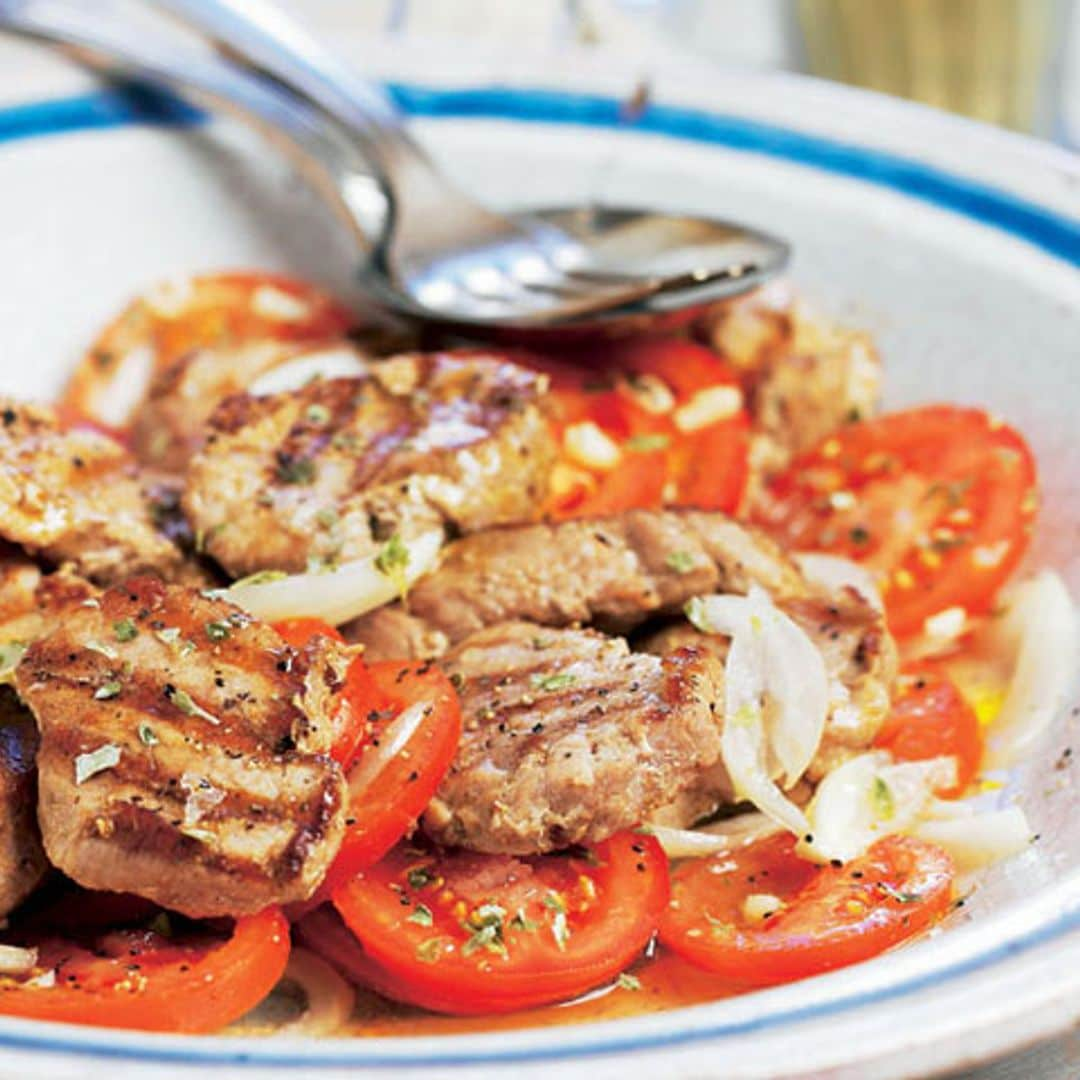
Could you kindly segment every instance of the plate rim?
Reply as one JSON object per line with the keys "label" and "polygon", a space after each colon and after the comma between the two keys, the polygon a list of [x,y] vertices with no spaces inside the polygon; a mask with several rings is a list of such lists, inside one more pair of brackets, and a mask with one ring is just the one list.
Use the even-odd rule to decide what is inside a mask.
{"label": "plate rim", "polygon": [[[1080,225],[1061,213],[981,180],[897,153],[775,123],[696,106],[655,103],[650,123],[626,125],[617,96],[562,89],[486,83],[470,87],[436,88],[425,83],[394,82],[391,89],[409,114],[433,120],[468,118],[620,129],[772,156],[891,189],[1012,235],[1069,265],[1080,268]],[[428,1041],[448,1048],[410,1057],[348,1050],[349,1041],[324,1042],[326,1052],[290,1054],[250,1040],[215,1037],[194,1041],[57,1025],[0,1020],[0,1046],[162,1063],[210,1063],[262,1067],[285,1065],[407,1067],[563,1060],[721,1040],[735,1034],[723,1024],[711,1028],[695,1019],[714,1006],[706,1004],[663,1014],[696,1018],[662,1038],[614,1037],[532,1049],[507,1047],[514,1033],[434,1037]],[[185,127],[202,122],[202,113],[157,92],[102,90],[0,108],[0,145],[45,136],[146,125]],[[1056,918],[1045,918],[1033,929],[954,967],[925,973],[923,983],[956,979],[1080,930],[1080,871],[1056,883],[1053,895],[1061,905]],[[814,83],[818,94],[836,93],[856,106],[869,98],[874,110],[896,108],[917,121],[964,125],[1011,153],[1017,151],[1056,174],[1074,164],[1061,150],[916,106],[787,74],[768,77],[770,82]],[[823,1014],[841,1013],[914,992],[916,983],[893,983],[869,999],[855,992],[850,1001],[825,1003]],[[563,1028],[566,1033],[627,1027],[642,1018]],[[1023,901],[1002,914],[1031,913],[1031,901]],[[791,1012],[768,1023],[799,1023]],[[477,1049],[455,1052],[450,1046],[471,1044]],[[503,1043],[483,1052],[477,1043]],[[383,1045],[417,1039],[380,1039]]]}

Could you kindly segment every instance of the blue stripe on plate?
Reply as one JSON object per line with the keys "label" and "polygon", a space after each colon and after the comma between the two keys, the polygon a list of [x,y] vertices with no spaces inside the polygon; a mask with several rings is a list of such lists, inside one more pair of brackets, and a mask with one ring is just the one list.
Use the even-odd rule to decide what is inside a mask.
{"label": "blue stripe on plate", "polygon": [[[902,156],[741,117],[655,103],[629,122],[619,102],[610,98],[569,92],[489,86],[446,90],[410,84],[392,84],[389,89],[398,103],[410,115],[433,118],[479,118],[543,124],[555,123],[641,132],[763,154],[895,190],[1010,233],[1080,269],[1080,223],[983,183],[944,171]],[[174,98],[141,87],[19,106],[0,111],[0,142],[49,134],[130,124],[187,125],[198,121],[202,114]]]}
{"label": "blue stripe on plate", "polygon": [[[629,124],[615,99],[545,90],[492,87],[446,90],[401,84],[390,87],[397,101],[411,115],[439,118],[477,117],[634,130],[769,155],[896,190],[1010,233],[1080,267],[1080,225],[1001,191],[900,156],[742,118],[655,104]],[[854,995],[818,1005],[812,1003],[761,1019],[679,1028],[674,1016],[671,1031],[657,1036],[601,1039],[575,1049],[545,1048],[462,1054],[452,1051],[395,1059],[370,1048],[321,1050],[316,1042],[303,1055],[200,1050],[198,1042],[185,1049],[150,1049],[102,1044],[88,1046],[72,1040],[29,1032],[0,1034],[0,1046],[148,1061],[180,1061],[296,1067],[318,1065],[394,1066],[455,1065],[549,1059],[622,1052],[732,1036],[817,1018],[910,994],[997,963],[1080,928],[1080,912],[1074,911],[1022,939],[1008,942],[969,961],[868,994]],[[170,97],[142,89],[126,89],[0,109],[0,142],[51,134],[139,123],[183,127],[200,121],[203,114]]]}
{"label": "blue stripe on plate", "polygon": [[678,1026],[677,1012],[671,1014],[671,1030],[663,1034],[602,1038],[572,1048],[560,1047],[555,1040],[545,1047],[466,1052],[452,1050],[398,1057],[380,1053],[371,1040],[355,1040],[359,1048],[334,1046],[315,1040],[301,1052],[252,1052],[248,1050],[202,1049],[198,1038],[188,1047],[145,1048],[101,1043],[90,1045],[31,1032],[0,1034],[0,1046],[124,1060],[221,1064],[266,1067],[342,1066],[396,1068],[424,1066],[460,1066],[498,1063],[550,1061],[652,1050],[780,1028],[886,1002],[917,993],[979,971],[1053,941],[1080,927],[1080,911],[1072,911],[1039,929],[948,968],[868,993],[854,994],[818,1004],[807,994],[807,1003],[766,1016],[710,1025],[699,1018],[684,1028]]}
{"label": "blue stripe on plate", "polygon": [[130,86],[120,90],[95,92],[81,96],[34,102],[0,109],[0,143],[46,135],[140,124],[163,126],[187,126],[200,122],[205,114],[174,97],[149,88]]}

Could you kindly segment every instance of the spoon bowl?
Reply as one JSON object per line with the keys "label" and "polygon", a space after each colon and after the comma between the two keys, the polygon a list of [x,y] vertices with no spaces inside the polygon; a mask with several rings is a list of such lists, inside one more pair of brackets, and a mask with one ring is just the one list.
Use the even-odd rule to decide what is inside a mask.
{"label": "spoon bowl", "polygon": [[504,215],[488,209],[447,179],[406,129],[405,120],[383,88],[361,77],[266,0],[150,0],[150,4],[190,26],[202,48],[178,40],[174,25],[163,34],[117,20],[100,20],[85,4],[68,0],[0,0],[0,26],[57,45],[100,70],[145,79],[240,116],[287,153],[358,241],[359,275],[371,298],[395,314],[481,338],[580,337],[593,333],[646,332],[691,314],[708,302],[747,291],[784,269],[790,253],[784,241],[735,223],[631,209],[584,206]]}
{"label": "spoon bowl", "polygon": [[790,246],[766,233],[729,221],[633,208],[595,205],[544,207],[513,214],[515,218],[545,227],[568,239],[576,256],[571,270],[583,280],[623,280],[636,286],[660,280],[679,285],[654,289],[618,307],[606,307],[553,321],[523,318],[520,312],[508,315],[497,302],[486,312],[475,297],[466,297],[460,312],[453,309],[454,294],[448,292],[446,303],[437,307],[425,303],[423,297],[397,285],[384,268],[369,262],[361,272],[361,283],[385,307],[464,336],[547,343],[593,336],[614,337],[658,331],[690,320],[709,304],[750,291],[784,270],[790,258]]}

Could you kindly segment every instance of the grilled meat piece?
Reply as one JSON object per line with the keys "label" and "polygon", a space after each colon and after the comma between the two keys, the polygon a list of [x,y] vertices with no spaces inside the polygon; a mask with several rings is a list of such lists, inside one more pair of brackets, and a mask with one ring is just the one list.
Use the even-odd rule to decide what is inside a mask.
{"label": "grilled meat piece", "polygon": [[294,361],[306,362],[330,354],[343,366],[351,361],[360,368],[375,357],[411,344],[405,333],[370,327],[347,338],[312,343],[270,339],[221,344],[188,352],[155,372],[146,395],[133,416],[132,434],[135,453],[144,464],[181,474],[194,453],[201,449],[206,433],[207,422],[218,405],[230,396],[246,391],[257,378]]}
{"label": "grilled meat piece", "polygon": [[20,554],[0,559],[0,682],[10,676],[22,653],[33,641],[49,632],[70,606],[87,601],[97,595],[98,589],[66,568],[51,574],[43,574],[38,566]]}
{"label": "grilled meat piece", "polygon": [[15,694],[7,687],[0,687],[0,918],[5,917],[33,891],[48,870],[48,864],[42,844],[36,816],[36,781],[34,765],[38,736],[32,715],[20,704]]}
{"label": "grilled meat piece", "polygon": [[754,423],[749,499],[768,476],[782,470],[796,455],[812,447],[846,423],[876,414],[879,405],[882,376],[880,360],[868,336],[832,323],[799,302],[783,287],[772,286],[714,307],[701,328],[705,340],[736,367]]}
{"label": "grilled meat piece", "polygon": [[594,623],[606,629],[625,630],[656,614],[679,612],[689,597],[715,592],[744,592],[755,583],[778,595],[797,594],[806,589],[800,574],[772,539],[718,512],[638,510],[611,517],[499,529],[467,537],[449,546],[437,571],[417,583],[410,594],[407,616],[397,607],[381,609],[350,624],[345,636],[366,646],[373,657],[411,657],[419,644],[436,650],[442,641],[453,643],[486,626],[518,618],[550,626]]}
{"label": "grilled meat piece", "polygon": [[301,572],[312,562],[346,561],[369,555],[396,532],[406,537],[445,524],[466,532],[537,516],[554,454],[552,435],[538,404],[545,378],[498,358],[469,354],[408,354],[372,364],[370,378],[316,381],[297,391],[262,397],[239,395],[226,400],[213,415],[205,447],[190,463],[183,507],[210,554],[235,576],[267,569]]}
{"label": "grilled meat piece", "polygon": [[332,711],[348,658],[342,647],[319,636],[304,650],[291,649],[276,632],[223,601],[144,577],[110,589],[93,606],[71,605],[53,631],[32,645],[16,671],[16,687],[40,726],[38,818],[51,862],[85,887],[132,892],[191,916],[237,915],[310,896],[341,844],[345,787],[339,767],[326,756],[332,737]]}
{"label": "grilled meat piece", "polygon": [[457,757],[422,821],[425,831],[442,843],[484,852],[519,854],[547,851],[601,839],[646,819],[653,809],[669,802],[720,759],[721,718],[713,711],[721,698],[722,666],[705,651],[683,650],[664,659],[630,652],[625,640],[590,631],[551,630],[520,622],[492,627],[465,640],[444,659],[444,667],[459,684],[466,729]]}
{"label": "grilled meat piece", "polygon": [[134,573],[152,571],[167,575],[177,571],[183,563],[181,551],[156,529],[130,455],[115,441],[94,431],[79,429],[64,430],[52,410],[2,399],[0,403],[0,537],[54,563],[70,562],[79,573],[98,583],[109,583]]}

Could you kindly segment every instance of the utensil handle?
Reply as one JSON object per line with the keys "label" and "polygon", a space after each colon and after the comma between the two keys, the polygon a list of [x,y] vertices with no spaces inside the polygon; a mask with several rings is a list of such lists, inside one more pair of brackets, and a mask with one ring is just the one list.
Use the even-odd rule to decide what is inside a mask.
{"label": "utensil handle", "polygon": [[175,16],[226,52],[273,78],[303,99],[316,105],[360,139],[385,176],[402,165],[421,166],[433,173],[435,169],[424,150],[408,135],[402,114],[382,87],[360,75],[270,0],[150,0],[152,5]]}
{"label": "utensil handle", "polygon": [[170,36],[153,32],[144,25],[130,26],[119,20],[106,20],[78,0],[0,0],[0,28],[55,45],[84,63],[108,75],[141,79],[232,113],[248,123],[283,151],[339,212],[364,248],[381,231],[387,203],[363,158],[328,122],[323,114],[282,89],[265,82],[216,55],[180,45]]}

